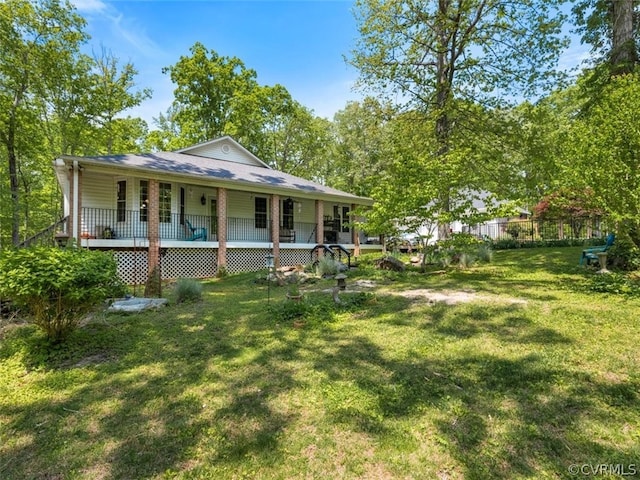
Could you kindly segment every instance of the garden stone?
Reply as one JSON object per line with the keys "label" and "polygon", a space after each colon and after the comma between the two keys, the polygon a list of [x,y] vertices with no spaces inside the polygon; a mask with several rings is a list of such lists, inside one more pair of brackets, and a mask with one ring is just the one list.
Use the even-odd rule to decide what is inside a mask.
{"label": "garden stone", "polygon": [[376,262],[377,267],[381,269],[396,271],[401,272],[405,270],[405,265],[399,260],[393,257],[388,256],[380,259]]}
{"label": "garden stone", "polygon": [[156,309],[167,304],[167,298],[138,298],[134,297],[129,299],[117,300],[115,301],[109,306],[108,311],[112,312],[135,313],[150,309]]}

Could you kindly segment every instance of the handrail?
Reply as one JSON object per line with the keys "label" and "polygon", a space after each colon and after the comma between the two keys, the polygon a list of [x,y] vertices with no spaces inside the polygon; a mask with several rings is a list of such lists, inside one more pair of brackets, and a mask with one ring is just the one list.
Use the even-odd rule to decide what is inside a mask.
{"label": "handrail", "polygon": [[[45,238],[51,235],[59,226],[64,225],[66,226],[68,220],[68,216],[65,216],[53,224],[34,235],[25,240],[18,245],[18,247],[23,248],[28,247]],[[53,239],[52,237],[47,239],[53,243]]]}
{"label": "handrail", "polygon": [[338,257],[338,261],[341,261],[342,253],[346,254],[347,260],[347,264],[350,269],[351,267],[351,253],[343,246],[339,244],[317,244],[310,251],[312,262],[314,253],[318,254],[317,250],[322,249],[325,253],[329,253],[335,261],[335,254],[337,249]]}

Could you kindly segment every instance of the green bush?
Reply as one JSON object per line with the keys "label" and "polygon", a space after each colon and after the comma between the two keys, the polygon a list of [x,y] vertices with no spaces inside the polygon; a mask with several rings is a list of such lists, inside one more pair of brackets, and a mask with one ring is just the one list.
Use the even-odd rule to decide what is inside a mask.
{"label": "green bush", "polygon": [[501,250],[521,248],[557,247],[574,246],[590,246],[601,245],[603,242],[599,239],[567,239],[545,240],[522,240],[522,241],[511,238],[504,238],[493,241],[491,245],[494,250]]}
{"label": "green bush", "polygon": [[100,302],[109,297],[122,296],[125,292],[125,287],[117,276],[117,268],[115,260],[110,253],[80,249],[64,249],[52,247],[35,247],[30,249],[7,250],[0,252],[0,297],[9,298],[26,313],[30,316],[33,322],[46,333],[50,341],[59,342],[76,327],[81,318]]}
{"label": "green bush", "polygon": [[437,245],[440,250],[452,250],[456,253],[469,252],[473,251],[483,242],[475,236],[467,233],[453,233],[449,238],[443,241],[439,241]]}
{"label": "green bush", "polygon": [[597,274],[592,277],[588,286],[588,289],[595,292],[622,295],[636,296],[640,295],[640,285],[637,280],[632,279],[623,274],[617,273],[612,273],[608,274]]}
{"label": "green bush", "polygon": [[475,259],[474,256],[467,253],[463,253],[459,255],[458,262],[459,267],[463,268],[464,269],[469,268],[475,263]]}
{"label": "green bush", "polygon": [[316,268],[316,274],[321,277],[328,276],[333,276],[337,274],[339,269],[340,263],[329,256],[324,256],[319,258]]}
{"label": "green bush", "polygon": [[483,244],[478,247],[477,256],[478,260],[482,262],[488,263],[492,262],[493,258],[493,251],[490,245],[486,244]]}
{"label": "green bush", "polygon": [[174,293],[174,300],[176,304],[188,302],[196,302],[201,300],[202,298],[203,287],[201,283],[193,279],[182,278],[177,280]]}
{"label": "green bush", "polygon": [[608,250],[608,263],[617,268],[625,270],[635,270],[640,269],[640,249],[632,242],[630,238],[621,235]]}

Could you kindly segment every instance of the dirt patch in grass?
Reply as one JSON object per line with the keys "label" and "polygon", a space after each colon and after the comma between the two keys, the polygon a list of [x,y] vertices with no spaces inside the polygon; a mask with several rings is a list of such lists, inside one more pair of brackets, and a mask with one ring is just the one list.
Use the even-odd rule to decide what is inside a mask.
{"label": "dirt patch in grass", "polygon": [[98,353],[83,358],[71,365],[76,368],[80,368],[104,363],[114,360],[109,354],[105,353]]}
{"label": "dirt patch in grass", "polygon": [[[480,294],[472,290],[446,290],[424,289],[412,289],[401,291],[394,291],[392,294],[419,301],[425,301],[430,304],[443,303],[449,305],[454,305],[462,303],[481,302],[515,304],[527,304],[526,300],[513,297],[509,298]],[[376,290],[379,286],[375,281],[369,280],[357,280],[347,286],[347,290],[356,292],[365,291]],[[331,292],[331,289],[326,289],[325,292]]]}
{"label": "dirt patch in grass", "polygon": [[430,304],[443,303],[450,305],[480,301],[495,303],[522,304],[527,304],[526,300],[515,298],[506,298],[494,296],[482,295],[470,290],[450,291],[446,290],[438,291],[430,289],[414,289],[395,292],[396,295],[402,296],[407,298],[426,301]]}

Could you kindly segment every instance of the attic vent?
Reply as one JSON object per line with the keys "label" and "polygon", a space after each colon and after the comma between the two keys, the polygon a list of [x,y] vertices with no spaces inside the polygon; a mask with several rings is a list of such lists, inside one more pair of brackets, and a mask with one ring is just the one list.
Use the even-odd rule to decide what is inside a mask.
{"label": "attic vent", "polygon": [[223,144],[221,148],[222,152],[226,154],[230,153],[230,146],[227,144]]}

